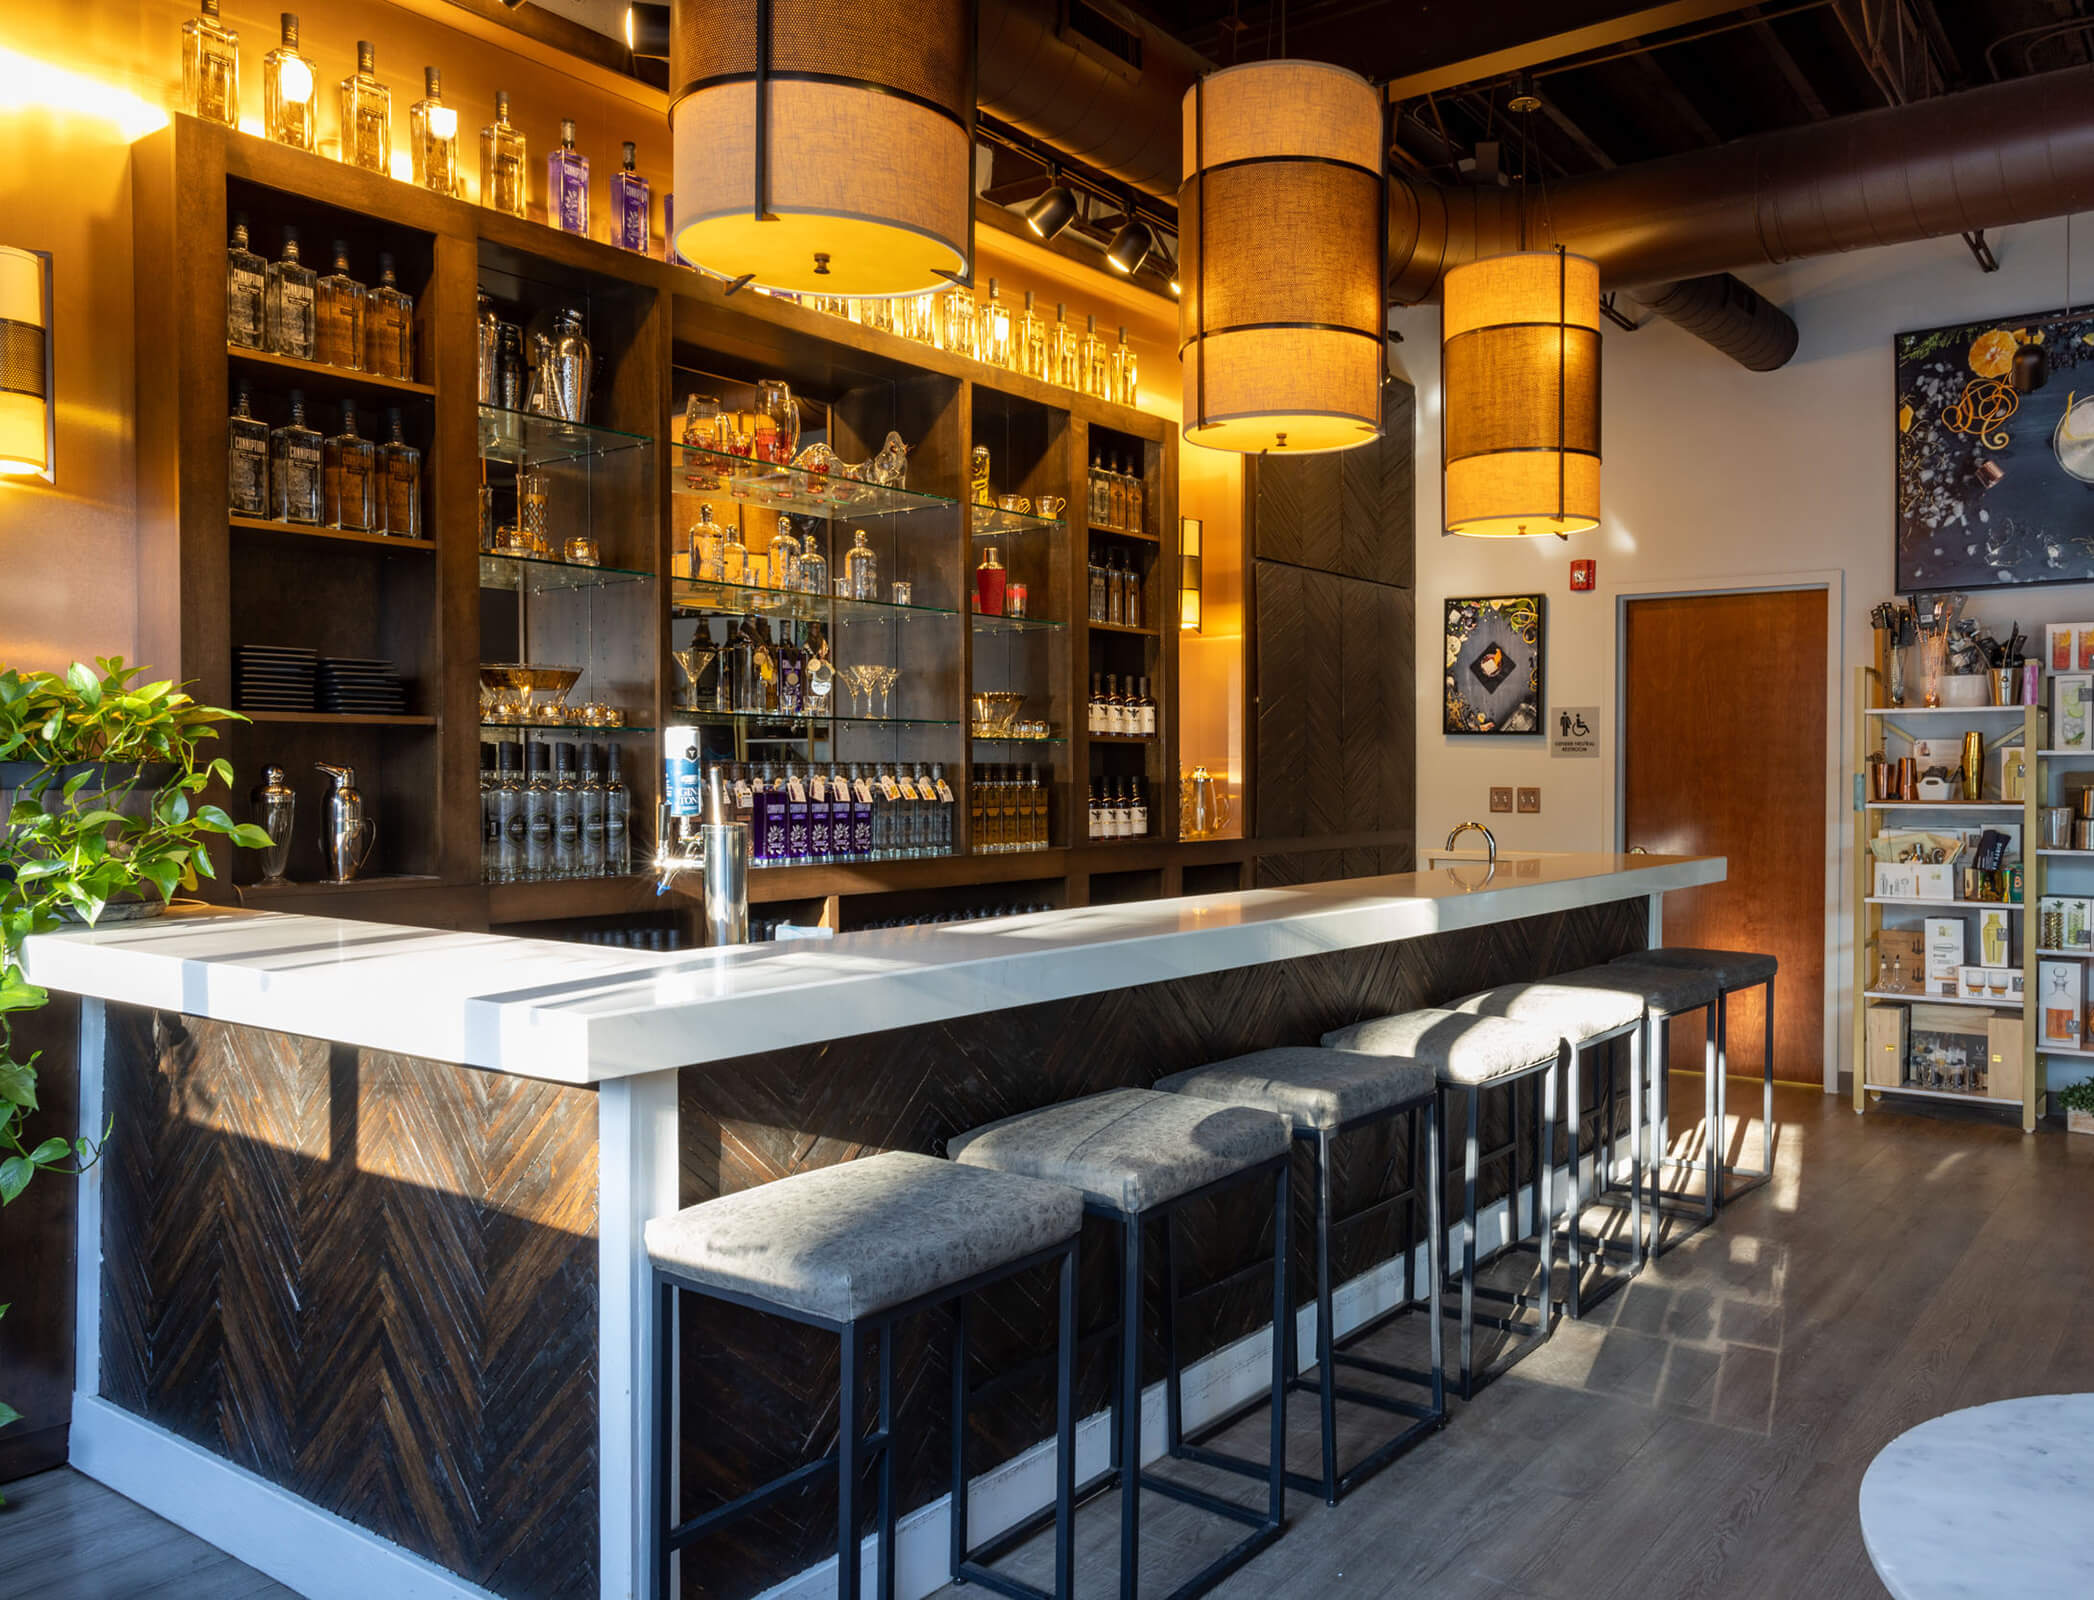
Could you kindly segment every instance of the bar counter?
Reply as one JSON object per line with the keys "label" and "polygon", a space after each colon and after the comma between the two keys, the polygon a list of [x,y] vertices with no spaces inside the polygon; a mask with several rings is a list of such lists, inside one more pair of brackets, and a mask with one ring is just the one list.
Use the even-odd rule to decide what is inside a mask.
{"label": "bar counter", "polygon": [[[655,954],[301,916],[209,910],[34,939],[26,956],[32,980],[82,997],[82,1126],[114,1126],[108,1157],[81,1183],[80,1334],[72,1449],[77,1467],[311,1595],[567,1597],[640,1594],[651,1324],[640,1230],[651,1215],[880,1148],[941,1153],[950,1136],[995,1117],[1319,1034],[1350,1022],[1609,959],[1657,941],[1662,895],[1723,879],[1722,859],[1590,854],[1459,862],[1427,872],[708,951]],[[686,1508],[717,1501],[827,1448],[835,1382],[815,1347],[749,1314],[724,1314],[677,1354],[686,1420],[678,1470]],[[1189,1281],[1215,1286],[1179,1324],[1189,1366],[1188,1417],[1227,1409],[1271,1323],[1229,1274],[1262,1222],[1220,1209],[1185,1261]],[[684,1558],[684,1594],[819,1593],[829,1513],[817,1492]],[[902,1349],[924,1446],[904,1458],[903,1592],[935,1586],[944,1556],[940,1356],[925,1338]],[[976,1531],[985,1534],[1049,1497],[1027,1454],[1049,1431],[1023,1396],[977,1425]],[[1417,1235],[1406,1203],[1340,1243],[1341,1323],[1370,1314]],[[1412,1191],[1403,1141],[1365,1138],[1334,1178],[1357,1199]],[[1110,1305],[1109,1250],[1087,1248],[1082,1293],[1088,1322]],[[1006,1358],[1052,1320],[1008,1316]],[[1504,1096],[1488,1110],[1487,1143],[1504,1143]],[[1101,1404],[1103,1372],[1084,1377],[1086,1416]],[[1516,1153],[1487,1199],[1522,1184]],[[1092,1418],[1079,1451],[1103,1453],[1102,1418]]]}

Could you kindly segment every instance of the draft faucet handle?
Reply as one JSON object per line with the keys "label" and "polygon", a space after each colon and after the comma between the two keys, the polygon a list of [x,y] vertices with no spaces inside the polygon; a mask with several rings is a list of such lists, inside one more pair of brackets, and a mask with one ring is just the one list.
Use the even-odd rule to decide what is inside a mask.
{"label": "draft faucet handle", "polygon": [[1480,833],[1485,841],[1488,862],[1494,866],[1496,857],[1496,841],[1492,832],[1482,821],[1468,820],[1457,825],[1448,835],[1443,848],[1452,851],[1462,834],[1472,831]]}

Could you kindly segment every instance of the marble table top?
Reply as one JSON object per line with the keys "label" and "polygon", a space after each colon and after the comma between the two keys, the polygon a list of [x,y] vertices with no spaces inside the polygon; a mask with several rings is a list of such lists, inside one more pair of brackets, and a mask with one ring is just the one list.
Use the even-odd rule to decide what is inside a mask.
{"label": "marble table top", "polygon": [[1860,1521],[1869,1558],[1895,1600],[1948,1600],[1965,1597],[2094,1595],[2094,1393],[2019,1398],[1957,1411],[1914,1427],[1887,1445],[1868,1467],[1859,1492]]}

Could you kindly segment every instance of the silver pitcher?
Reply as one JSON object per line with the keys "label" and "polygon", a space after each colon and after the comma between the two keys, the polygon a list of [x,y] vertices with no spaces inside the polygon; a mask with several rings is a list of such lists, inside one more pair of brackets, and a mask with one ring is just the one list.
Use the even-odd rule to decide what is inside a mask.
{"label": "silver pitcher", "polygon": [[582,312],[568,307],[557,314],[549,355],[550,368],[544,375],[546,410],[560,420],[586,425],[593,372],[593,352],[585,333]]}
{"label": "silver pitcher", "polygon": [[702,874],[706,945],[716,947],[748,944],[748,884],[750,840],[749,827],[734,820],[735,811],[717,766],[709,775],[703,822],[699,830],[703,862]]}
{"label": "silver pitcher", "polygon": [[254,821],[270,836],[271,844],[262,854],[263,875],[260,881],[263,886],[283,885],[292,843],[297,793],[287,784],[285,769],[274,765],[265,767],[262,782],[250,793]]}
{"label": "silver pitcher", "polygon": [[316,768],[334,780],[323,806],[322,860],[327,882],[342,884],[356,880],[366,862],[375,842],[375,823],[366,817],[363,798],[355,786],[354,769],[319,763]]}

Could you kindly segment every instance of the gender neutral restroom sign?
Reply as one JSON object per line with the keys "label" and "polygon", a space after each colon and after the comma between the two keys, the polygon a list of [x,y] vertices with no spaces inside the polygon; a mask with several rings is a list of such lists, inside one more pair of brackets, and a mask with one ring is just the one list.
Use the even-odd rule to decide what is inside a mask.
{"label": "gender neutral restroom sign", "polygon": [[1596,758],[1598,754],[1598,706],[1556,707],[1549,714],[1550,753],[1553,758]]}

